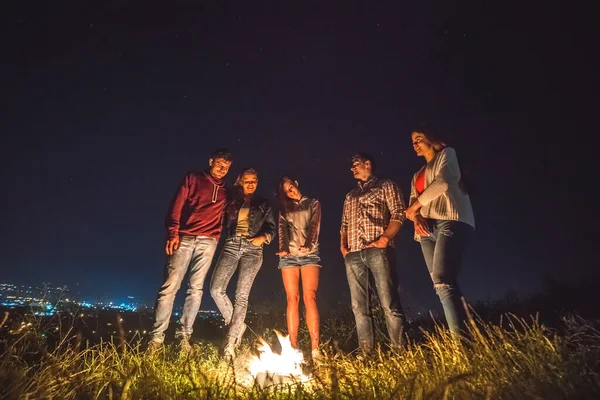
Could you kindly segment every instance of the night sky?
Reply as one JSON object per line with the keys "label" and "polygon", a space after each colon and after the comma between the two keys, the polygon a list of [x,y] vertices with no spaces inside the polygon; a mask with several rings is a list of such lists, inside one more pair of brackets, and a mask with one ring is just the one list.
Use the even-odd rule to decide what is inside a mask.
{"label": "night sky", "polygon": [[[323,264],[319,298],[322,305],[350,304],[345,271],[339,248],[339,226],[344,196],[355,184],[349,169],[349,157],[358,150],[375,154],[381,174],[397,180],[408,202],[410,179],[424,161],[412,152],[410,128],[427,121],[451,142],[471,180],[477,228],[460,277],[465,294],[471,301],[502,298],[508,290],[524,295],[540,290],[544,274],[573,282],[594,272],[598,263],[590,263],[593,247],[587,244],[594,224],[583,211],[591,157],[582,156],[589,144],[581,132],[597,131],[593,60],[594,52],[592,12],[545,3],[526,6],[524,2],[435,1],[379,2],[269,2],[173,1],[158,8],[145,2],[4,2],[0,9],[2,55],[1,144],[0,281],[66,284],[81,294],[112,298],[130,295],[152,304],[161,281],[164,258],[164,217],[178,183],[187,171],[204,169],[212,149],[230,147],[235,159],[227,179],[231,184],[242,167],[253,166],[259,171],[258,193],[274,201],[275,182],[283,173],[297,176],[303,194],[320,198],[324,212],[320,239]],[[399,232],[397,251],[402,301],[414,312],[438,305],[410,220]],[[251,307],[264,304],[285,309],[285,298],[273,245],[268,248],[250,298]],[[215,308],[208,292],[208,274],[202,308]]]}

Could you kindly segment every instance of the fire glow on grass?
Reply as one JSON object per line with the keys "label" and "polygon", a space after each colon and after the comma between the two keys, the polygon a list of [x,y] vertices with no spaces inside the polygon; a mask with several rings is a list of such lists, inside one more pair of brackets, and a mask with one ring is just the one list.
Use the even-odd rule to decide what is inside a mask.
{"label": "fire glow on grass", "polygon": [[281,354],[274,353],[271,347],[264,339],[260,338],[260,345],[257,350],[261,353],[251,359],[249,365],[249,370],[253,378],[262,386],[266,386],[270,383],[289,383],[306,382],[311,378],[302,372],[302,365],[304,362],[303,355],[301,351],[292,347],[288,336],[284,336],[276,332],[281,348]]}

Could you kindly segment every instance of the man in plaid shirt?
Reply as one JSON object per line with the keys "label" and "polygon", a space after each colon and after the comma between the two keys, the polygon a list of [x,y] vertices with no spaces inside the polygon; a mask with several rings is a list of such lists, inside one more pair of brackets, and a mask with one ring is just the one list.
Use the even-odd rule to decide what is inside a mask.
{"label": "man in plaid shirt", "polygon": [[373,322],[369,301],[369,270],[372,274],[380,302],[385,314],[386,323],[392,347],[401,347],[404,339],[403,333],[405,320],[399,298],[394,256],[394,238],[403,223],[405,206],[402,195],[396,183],[391,180],[379,178],[374,175],[374,159],[367,154],[361,153],[353,156],[351,170],[358,185],[346,195],[344,204],[341,228],[341,251],[345,261],[347,277],[351,293],[352,307],[356,322],[358,339],[361,350],[367,355],[374,350]]}

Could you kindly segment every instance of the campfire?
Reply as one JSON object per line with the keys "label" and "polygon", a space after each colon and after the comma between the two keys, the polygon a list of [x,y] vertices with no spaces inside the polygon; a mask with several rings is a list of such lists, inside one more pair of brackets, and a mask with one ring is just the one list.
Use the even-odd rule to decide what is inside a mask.
{"label": "campfire", "polygon": [[305,382],[311,378],[302,372],[302,364],[304,364],[303,355],[301,351],[292,347],[288,336],[284,336],[276,331],[277,337],[281,346],[281,354],[274,353],[270,345],[264,339],[260,338],[259,355],[252,358],[249,364],[249,370],[256,383],[262,387],[279,384]]}

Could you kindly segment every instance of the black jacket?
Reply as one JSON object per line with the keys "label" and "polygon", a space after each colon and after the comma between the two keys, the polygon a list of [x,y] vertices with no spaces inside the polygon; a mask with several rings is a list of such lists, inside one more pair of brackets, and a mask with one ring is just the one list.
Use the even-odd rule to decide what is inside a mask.
{"label": "black jacket", "polygon": [[[257,195],[253,195],[250,201],[249,224],[249,238],[263,235],[267,235],[267,244],[271,242],[275,237],[277,229],[270,203],[265,199]],[[226,229],[228,238],[235,236],[237,225],[239,212],[244,202],[243,198],[232,198],[226,209]]]}

